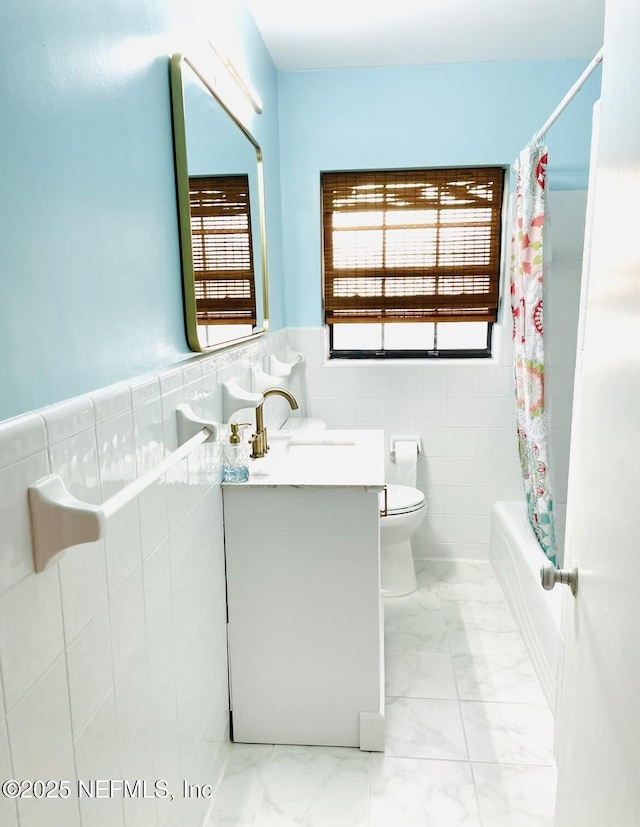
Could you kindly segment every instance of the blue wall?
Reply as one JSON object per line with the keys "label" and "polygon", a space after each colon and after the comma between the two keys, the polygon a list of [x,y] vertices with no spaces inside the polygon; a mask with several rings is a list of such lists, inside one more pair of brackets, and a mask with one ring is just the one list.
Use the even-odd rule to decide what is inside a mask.
{"label": "blue wall", "polygon": [[[540,128],[585,68],[587,61],[466,64],[425,67],[336,70],[280,74],[279,78],[285,309],[285,321],[288,326],[313,326],[321,324],[321,257],[319,172],[323,170],[475,165],[510,165],[536,130]],[[551,188],[570,189],[587,187],[592,107],[599,94],[600,72],[599,68],[548,134],[550,161],[548,174]]]}
{"label": "blue wall", "polygon": [[[204,0],[188,6],[180,0],[99,0],[57,3],[52,0],[2,0],[0,7],[0,342],[0,419],[174,363],[190,356],[184,333],[168,75],[169,56],[209,30],[215,39],[217,21]],[[280,201],[277,132],[277,74],[249,16],[234,10],[219,22],[236,34],[234,64],[242,66],[264,101],[266,113],[246,123],[261,144],[270,168],[266,180],[268,208],[277,217]],[[276,279],[280,266],[280,221],[269,222],[269,252]],[[278,289],[272,297],[273,327],[283,325]],[[203,16],[184,19],[193,5]]]}
{"label": "blue wall", "polygon": [[[210,36],[259,92],[265,112],[240,116],[262,146],[265,172],[271,328],[321,324],[319,174],[322,169],[509,163],[569,88],[584,66],[581,62],[492,64],[277,74],[251,19],[239,4],[192,0],[94,0],[88,3],[57,3],[52,0],[2,0],[0,7],[0,365],[0,419],[189,358],[183,323],[168,76],[168,56]],[[591,110],[600,80],[592,78],[550,135],[552,186],[585,186]],[[515,108],[518,98],[529,95],[528,105]]]}

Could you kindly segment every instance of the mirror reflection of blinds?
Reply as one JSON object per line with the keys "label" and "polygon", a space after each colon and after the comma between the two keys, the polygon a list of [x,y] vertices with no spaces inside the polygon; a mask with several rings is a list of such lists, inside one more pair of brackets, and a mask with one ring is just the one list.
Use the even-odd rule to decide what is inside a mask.
{"label": "mirror reflection of blinds", "polygon": [[189,177],[192,252],[195,285],[197,324],[256,324],[256,299],[251,237],[251,222],[248,175]]}
{"label": "mirror reflection of blinds", "polygon": [[333,172],[321,174],[323,213],[325,323],[437,321],[441,322],[496,321],[499,291],[501,216],[504,176],[504,168],[459,168],[388,171]]}

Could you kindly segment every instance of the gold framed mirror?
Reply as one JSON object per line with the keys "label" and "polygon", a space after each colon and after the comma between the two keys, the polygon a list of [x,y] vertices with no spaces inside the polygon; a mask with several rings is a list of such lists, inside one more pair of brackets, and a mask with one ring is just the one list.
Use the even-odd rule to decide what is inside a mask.
{"label": "gold framed mirror", "polygon": [[266,332],[268,325],[268,291],[264,189],[262,154],[259,144],[219,98],[203,71],[188,57],[178,54],[170,60],[170,77],[176,178],[186,332],[190,348],[195,351],[210,350],[241,342]]}

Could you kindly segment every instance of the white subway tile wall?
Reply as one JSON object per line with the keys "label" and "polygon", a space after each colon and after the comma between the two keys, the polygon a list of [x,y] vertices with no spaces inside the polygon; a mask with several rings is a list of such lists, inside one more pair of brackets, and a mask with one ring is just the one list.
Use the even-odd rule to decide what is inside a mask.
{"label": "white subway tile wall", "polygon": [[[499,357],[490,361],[396,364],[380,361],[326,361],[325,333],[321,328],[294,328],[289,331],[292,347],[305,355],[305,375],[309,415],[324,419],[329,427],[384,428],[387,447],[391,435],[413,433],[420,435],[423,448],[418,460],[417,481],[427,498],[428,515],[413,540],[414,554],[420,558],[442,557],[488,559],[490,505],[497,499],[523,499],[515,433],[515,407],[511,363],[510,323],[498,327],[496,332]],[[388,479],[392,482],[393,464],[387,456]]]}
{"label": "white subway tile wall", "polygon": [[[251,363],[267,368],[271,353],[286,360],[287,334],[281,331],[229,352],[194,357],[190,364],[114,386],[0,423],[0,774],[1,778],[67,780],[74,794],[57,802],[0,797],[0,822],[8,827],[57,827],[200,826],[210,802],[208,798],[183,799],[182,782],[213,784],[220,775],[226,759],[229,735],[225,586],[219,444],[207,443],[110,520],[105,539],[69,549],[41,574],[34,574],[27,487],[49,473],[59,474],[76,498],[99,504],[158,463],[177,446],[175,406],[187,401],[199,416],[221,422],[220,382],[233,375],[248,384]],[[76,781],[165,779],[176,800],[76,797]],[[266,425],[272,424],[272,411],[265,409]]]}

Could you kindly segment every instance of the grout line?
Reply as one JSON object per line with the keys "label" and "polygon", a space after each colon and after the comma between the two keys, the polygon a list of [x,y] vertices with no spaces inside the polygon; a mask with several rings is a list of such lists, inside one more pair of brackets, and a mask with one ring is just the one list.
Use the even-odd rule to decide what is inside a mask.
{"label": "grout line", "polygon": [[480,804],[480,797],[478,791],[478,787],[473,763],[470,760],[469,764],[470,772],[473,786],[475,802],[476,802],[476,809],[480,826],[480,827],[484,827],[484,821]]}

